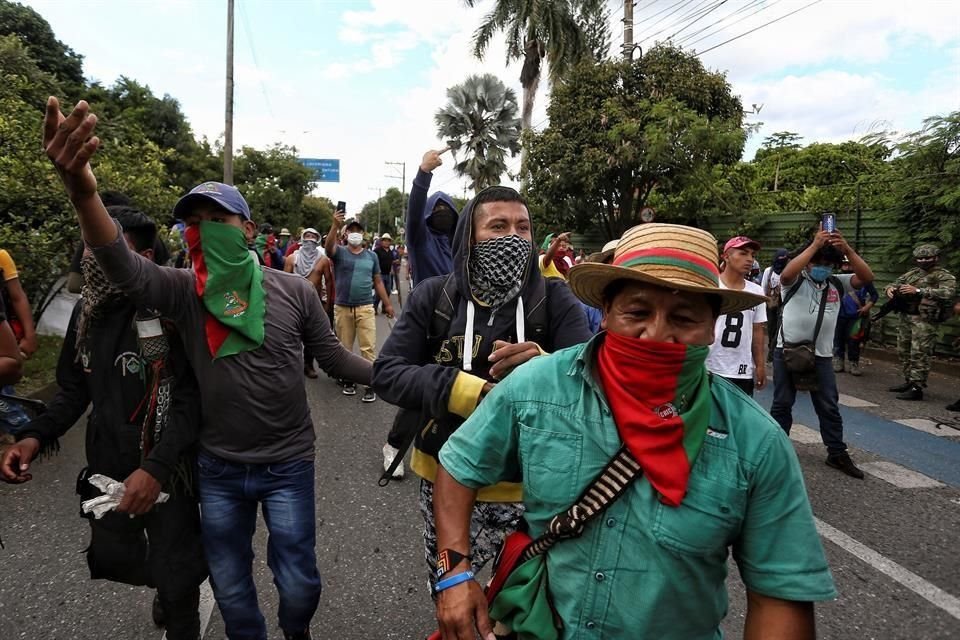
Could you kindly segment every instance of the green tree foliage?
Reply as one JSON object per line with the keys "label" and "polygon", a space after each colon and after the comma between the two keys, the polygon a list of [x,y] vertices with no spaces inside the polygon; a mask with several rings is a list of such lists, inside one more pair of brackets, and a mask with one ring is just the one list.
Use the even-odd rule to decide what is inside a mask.
{"label": "green tree foliage", "polygon": [[378,231],[378,217],[380,233],[389,233],[393,238],[397,238],[398,230],[396,222],[403,219],[404,205],[405,196],[398,188],[392,187],[386,190],[380,198],[367,202],[363,207],[360,214],[360,218],[364,223],[368,232],[372,234]]}
{"label": "green tree foliage", "polygon": [[122,75],[111,87],[104,87],[99,84],[91,85],[85,97],[113,135],[120,137],[127,135],[137,138],[145,137],[162,151],[161,158],[169,180],[181,192],[185,192],[200,183],[216,178],[222,171],[222,157],[215,154],[209,143],[205,140],[198,142],[177,100],[170,96],[156,97],[148,87]]}
{"label": "green tree foliage", "polygon": [[[589,55],[597,42],[588,40],[579,20],[581,16],[590,14],[606,3],[601,0],[496,0],[494,7],[488,14],[474,35],[474,54],[481,59],[495,34],[503,31],[507,47],[507,64],[517,60],[523,60],[520,79],[523,92],[522,126],[524,131],[530,129],[535,96],[541,79],[542,62],[547,61],[551,81],[556,82],[572,67]],[[478,0],[465,0],[466,6],[473,7],[478,4]]]}
{"label": "green tree foliage", "polygon": [[669,46],[657,46],[634,62],[615,61],[580,65],[554,90],[549,108],[550,127],[529,137],[529,193],[543,208],[547,227],[582,231],[600,222],[607,236],[616,237],[638,222],[641,209],[649,204],[672,204],[659,219],[694,223],[700,213],[691,200],[670,201],[671,196],[692,188],[702,193],[712,181],[715,165],[734,166],[742,153],[745,138],[742,107],[723,74],[707,71],[696,57]]}
{"label": "green tree foliage", "polygon": [[22,43],[38,68],[56,79],[69,96],[75,96],[84,86],[84,78],[82,68],[82,57],[56,38],[50,25],[34,9],[6,0],[0,0],[0,36],[13,35]]}
{"label": "green tree foliage", "polygon": [[[325,197],[318,197],[309,195],[304,197],[301,206],[301,227],[306,228],[313,228],[319,231],[321,235],[325,235],[331,226],[335,205],[331,200]],[[290,228],[291,232],[295,233],[297,228]]]}
{"label": "green tree foliage", "polygon": [[236,185],[248,202],[255,221],[259,223],[269,222],[275,227],[286,227],[293,229],[302,226],[302,200],[310,193],[313,173],[299,162],[296,147],[277,144],[264,151],[244,146],[235,160],[234,169]]}
{"label": "green tree foliage", "polygon": [[453,167],[458,176],[469,176],[471,181],[470,187],[476,191],[491,185],[499,184],[500,178],[506,170],[506,153],[515,156],[520,150],[520,121],[516,118],[517,102],[515,93],[506,87],[495,75],[486,74],[469,76],[463,83],[447,89],[448,104],[435,114],[439,137],[448,141],[455,155],[462,153],[466,156]]}
{"label": "green tree foliage", "polygon": [[[0,156],[0,246],[10,251],[18,265],[22,282],[37,316],[41,313],[49,293],[65,271],[78,238],[75,214],[52,167],[37,149],[44,102],[37,100],[38,95],[60,92],[59,82],[43,70],[28,56],[26,47],[6,36],[0,40],[0,144],[4,151]],[[145,138],[127,137],[121,139],[105,138],[103,148],[93,159],[101,189],[121,191],[132,197],[139,206],[152,213],[170,211],[177,193],[168,186],[159,149]]]}
{"label": "green tree foliage", "polygon": [[960,110],[947,115],[931,117],[925,120],[921,129],[904,137],[895,147],[897,155],[892,162],[893,185],[897,190],[897,197],[883,215],[897,222],[895,241],[889,245],[889,258],[901,263],[908,263],[913,246],[921,242],[934,242],[944,249],[940,262],[954,273],[960,273]]}

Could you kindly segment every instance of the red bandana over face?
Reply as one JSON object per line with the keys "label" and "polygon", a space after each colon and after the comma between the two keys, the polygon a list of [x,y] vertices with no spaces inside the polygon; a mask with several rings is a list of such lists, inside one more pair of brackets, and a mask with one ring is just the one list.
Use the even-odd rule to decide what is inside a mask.
{"label": "red bandana over face", "polygon": [[607,331],[597,353],[597,372],[612,412],[621,439],[642,467],[649,482],[661,495],[664,503],[670,506],[679,506],[686,493],[690,471],[706,435],[710,414],[710,393],[705,361],[710,348],[630,338]]}

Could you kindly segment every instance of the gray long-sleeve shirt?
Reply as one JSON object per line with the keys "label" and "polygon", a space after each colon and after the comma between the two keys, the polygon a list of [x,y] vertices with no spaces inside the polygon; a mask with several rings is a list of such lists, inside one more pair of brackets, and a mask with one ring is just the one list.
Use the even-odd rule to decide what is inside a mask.
{"label": "gray long-sleeve shirt", "polygon": [[112,244],[92,250],[109,279],[137,304],[156,309],[176,323],[199,384],[203,421],[200,433],[200,445],[213,454],[234,462],[256,464],[313,458],[315,435],[305,392],[303,373],[302,346],[307,346],[323,369],[332,375],[366,385],[370,383],[372,366],[369,362],[347,351],[332,333],[327,316],[313,287],[304,278],[272,269],[263,269],[263,281],[266,297],[265,336],[263,344],[257,349],[214,360],[210,353],[205,334],[206,309],[196,291],[196,279],[192,270],[160,267],[128,249],[121,232]]}

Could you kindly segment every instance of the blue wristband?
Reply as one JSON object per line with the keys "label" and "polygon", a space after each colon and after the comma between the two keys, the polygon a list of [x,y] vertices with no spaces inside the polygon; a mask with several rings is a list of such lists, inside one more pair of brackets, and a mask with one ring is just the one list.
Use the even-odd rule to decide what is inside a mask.
{"label": "blue wristband", "polygon": [[469,570],[437,582],[435,589],[435,594],[457,585],[473,579],[475,574]]}

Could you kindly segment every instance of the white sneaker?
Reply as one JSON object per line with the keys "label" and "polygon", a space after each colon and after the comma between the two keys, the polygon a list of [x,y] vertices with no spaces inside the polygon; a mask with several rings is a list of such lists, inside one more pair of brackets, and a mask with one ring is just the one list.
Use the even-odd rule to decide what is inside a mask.
{"label": "white sneaker", "polygon": [[[399,450],[388,444],[385,444],[382,449],[383,457],[383,464],[384,472],[388,470],[399,453]],[[401,479],[404,475],[404,468],[402,460],[392,474],[392,477],[396,479]]]}

